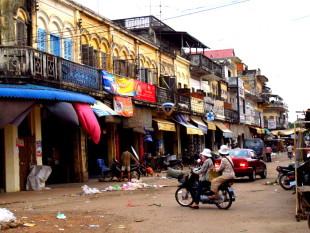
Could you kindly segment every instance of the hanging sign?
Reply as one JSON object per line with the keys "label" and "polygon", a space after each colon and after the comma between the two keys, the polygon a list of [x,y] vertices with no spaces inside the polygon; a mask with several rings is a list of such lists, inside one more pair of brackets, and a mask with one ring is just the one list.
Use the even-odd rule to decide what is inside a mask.
{"label": "hanging sign", "polygon": [[36,156],[38,157],[42,157],[42,142],[40,141],[36,141]]}
{"label": "hanging sign", "polygon": [[167,116],[170,116],[174,110],[175,108],[175,104],[173,103],[163,103],[161,106],[162,109]]}
{"label": "hanging sign", "polygon": [[124,98],[126,97],[115,96],[113,99],[114,106],[114,110],[119,114],[126,117],[130,117],[134,115],[133,110],[132,99],[129,97]]}
{"label": "hanging sign", "polygon": [[136,95],[134,79],[130,78],[120,77],[118,77],[105,71],[102,71],[102,81],[104,90],[109,93],[126,96],[134,96]]}

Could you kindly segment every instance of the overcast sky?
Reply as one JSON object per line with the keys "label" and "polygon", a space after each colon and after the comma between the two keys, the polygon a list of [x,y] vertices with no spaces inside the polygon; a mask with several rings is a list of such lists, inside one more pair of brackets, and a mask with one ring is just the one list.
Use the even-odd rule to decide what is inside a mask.
{"label": "overcast sky", "polygon": [[310,0],[190,0],[119,0],[74,0],[110,19],[116,19],[149,15],[153,15],[160,19],[169,26],[178,31],[186,31],[212,49],[224,49],[233,48],[237,56],[251,69],[260,68],[263,75],[269,79],[268,85],[273,93],[281,96],[289,108],[289,120],[293,122],[297,117],[296,111],[302,111],[310,108],[310,98],[308,97],[310,80],[308,68],[310,64]]}

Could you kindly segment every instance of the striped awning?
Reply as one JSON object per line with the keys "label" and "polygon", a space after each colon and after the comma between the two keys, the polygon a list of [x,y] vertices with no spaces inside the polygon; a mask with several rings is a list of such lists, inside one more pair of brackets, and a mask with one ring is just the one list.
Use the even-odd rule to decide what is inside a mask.
{"label": "striped awning", "polygon": [[96,100],[92,97],[88,95],[59,89],[42,86],[29,84],[23,85],[0,84],[0,98],[28,99],[47,100],[53,100],[67,102],[78,102],[90,104],[95,104]]}

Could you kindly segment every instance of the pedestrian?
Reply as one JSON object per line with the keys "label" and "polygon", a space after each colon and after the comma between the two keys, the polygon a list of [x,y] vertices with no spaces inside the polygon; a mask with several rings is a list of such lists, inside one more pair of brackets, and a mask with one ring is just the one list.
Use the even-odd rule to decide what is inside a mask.
{"label": "pedestrian", "polygon": [[219,167],[214,169],[217,172],[222,172],[222,175],[216,178],[211,181],[211,191],[215,194],[211,196],[208,197],[211,199],[218,199],[218,188],[221,184],[227,180],[236,178],[235,177],[235,175],[233,167],[234,167],[232,159],[229,155],[229,150],[227,146],[226,145],[222,145],[220,148],[219,153],[222,157],[221,162]]}
{"label": "pedestrian", "polygon": [[132,159],[134,162],[139,163],[139,161],[129,152],[129,148],[126,148],[124,152],[122,153],[121,158],[121,169],[120,176],[118,181],[120,182],[123,181],[123,175],[124,171],[127,171],[127,177],[129,182],[131,181],[130,172],[130,167]]}
{"label": "pedestrian", "polygon": [[287,152],[289,160],[290,159],[292,159],[293,155],[293,149],[294,149],[292,145],[289,145],[287,148]]}
{"label": "pedestrian", "polygon": [[194,170],[192,171],[194,174],[201,175],[201,178],[198,184],[197,189],[194,200],[194,204],[190,205],[190,207],[195,209],[199,209],[199,203],[200,199],[201,191],[204,187],[210,187],[210,182],[208,181],[210,168],[211,169],[214,165],[214,159],[212,158],[211,151],[210,149],[205,148],[200,154],[201,156],[204,160],[204,162],[201,168],[197,171]]}
{"label": "pedestrian", "polygon": [[271,157],[272,149],[269,144],[265,149],[266,159],[267,162],[271,162]]}

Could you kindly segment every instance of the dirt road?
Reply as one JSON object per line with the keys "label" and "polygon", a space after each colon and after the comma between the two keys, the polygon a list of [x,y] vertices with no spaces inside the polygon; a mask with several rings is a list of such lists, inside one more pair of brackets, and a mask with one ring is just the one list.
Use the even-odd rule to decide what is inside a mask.
{"label": "dirt road", "polygon": [[[207,232],[228,233],[247,232],[254,233],[309,232],[306,221],[296,222],[295,217],[295,197],[291,191],[285,191],[278,185],[266,185],[265,182],[272,182],[276,179],[277,173],[275,169],[277,165],[287,165],[289,161],[284,153],[282,156],[277,156],[271,163],[267,163],[268,169],[268,179],[260,179],[258,175],[256,182],[250,182],[246,179],[238,179],[234,186],[237,197],[230,210],[221,210],[212,205],[202,205],[199,210],[179,206],[174,198],[177,183],[177,179],[162,179],[155,177],[142,178],[145,183],[152,185],[168,185],[164,188],[148,188],[131,191],[109,191],[96,194],[84,195],[81,184],[54,185],[51,189],[40,191],[32,191],[6,194],[0,194],[0,208],[5,208],[13,212],[15,217],[19,219],[26,216],[25,222],[34,223],[34,227],[21,227],[7,230],[7,232],[116,232],[157,232]],[[100,191],[110,185],[121,184],[116,182],[110,183],[93,181],[86,184],[90,187],[97,187]],[[65,214],[67,218],[64,220],[56,218],[58,211]]]}

